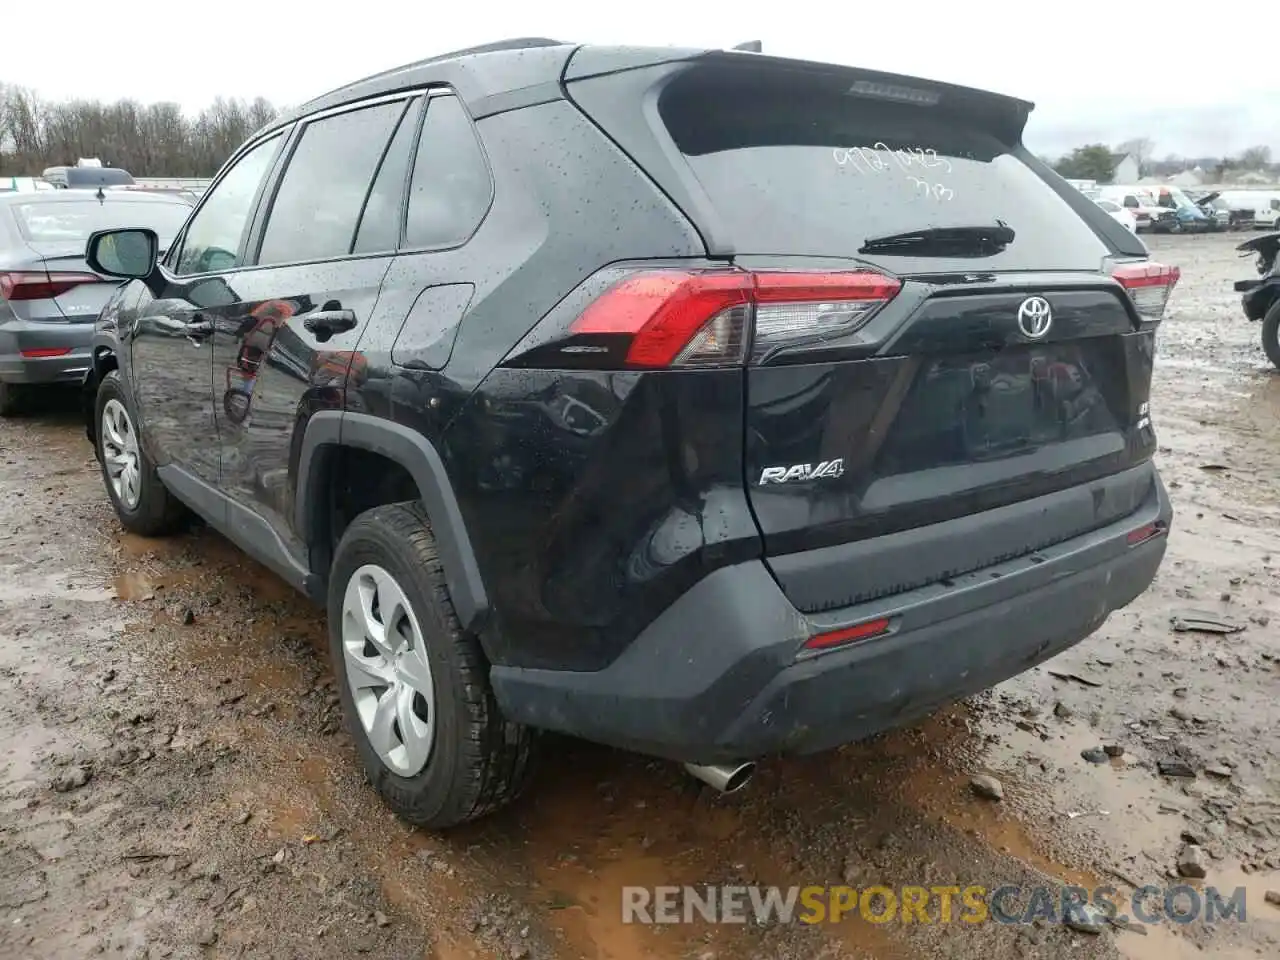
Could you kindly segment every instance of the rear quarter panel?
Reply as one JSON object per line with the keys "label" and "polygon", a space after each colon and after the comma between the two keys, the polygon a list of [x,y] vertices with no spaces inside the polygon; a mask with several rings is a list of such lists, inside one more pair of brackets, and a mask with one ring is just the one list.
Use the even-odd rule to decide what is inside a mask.
{"label": "rear quarter panel", "polygon": [[[455,261],[441,278],[476,286],[447,365],[441,370],[407,369],[390,360],[394,332],[380,331],[360,343],[368,367],[357,402],[369,413],[385,412],[431,439],[443,457],[499,624],[485,642],[494,662],[592,668],[606,663],[649,616],[655,594],[642,596],[663,571],[633,567],[658,529],[686,523],[693,546],[674,545],[669,552],[672,565],[699,552],[703,542],[746,536],[758,552],[758,537],[743,504],[741,481],[741,371],[706,378],[495,369],[519,340],[568,293],[599,268],[620,260],[703,256],[706,248],[686,218],[575,106],[562,100],[486,117],[477,124],[494,173],[495,199],[486,220],[466,245],[434,255]],[[749,528],[703,534],[711,488],[736,499]],[[704,415],[711,409],[718,411],[714,431]]]}

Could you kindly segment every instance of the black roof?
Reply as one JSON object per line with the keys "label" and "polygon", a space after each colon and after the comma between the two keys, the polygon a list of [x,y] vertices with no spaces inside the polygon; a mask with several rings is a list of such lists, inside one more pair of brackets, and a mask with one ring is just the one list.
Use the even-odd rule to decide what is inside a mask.
{"label": "black roof", "polygon": [[578,45],[544,38],[524,38],[493,43],[450,52],[381,72],[340,87],[303,104],[272,121],[263,131],[286,125],[304,116],[359,100],[434,83],[451,86],[464,99],[473,115],[482,116],[494,111],[485,106],[484,101],[517,90],[549,83],[557,84],[567,62]]}
{"label": "black roof", "polygon": [[[313,99],[275,119],[252,138],[310,115],[365,99],[431,85],[449,86],[460,96],[475,119],[516,108],[559,99],[564,95],[560,83],[617,71],[703,57],[760,59],[788,69],[846,70],[880,82],[921,82],[917,79],[894,74],[770,56],[745,50],[722,51],[699,48],[608,46],[589,46],[543,38],[518,38],[445,53],[366,77]],[[1025,119],[1033,104],[1012,97],[934,81],[925,81],[932,87],[967,100],[976,97],[989,103],[999,102]]]}

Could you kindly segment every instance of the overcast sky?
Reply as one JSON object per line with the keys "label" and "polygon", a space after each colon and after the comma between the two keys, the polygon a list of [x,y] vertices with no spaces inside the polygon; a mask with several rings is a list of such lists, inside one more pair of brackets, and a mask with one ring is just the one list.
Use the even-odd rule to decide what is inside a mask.
{"label": "overcast sky", "polygon": [[1037,103],[1026,138],[1033,150],[1057,154],[1078,143],[1146,135],[1156,141],[1155,155],[1231,152],[1265,142],[1280,156],[1280,77],[1274,56],[1259,43],[1265,31],[1242,24],[1205,32],[1157,6],[1087,0],[1067,5],[996,1],[985,3],[914,0],[874,3],[645,0],[639,3],[485,0],[449,4],[363,0],[348,4],[274,0],[222,0],[208,4],[107,4],[99,0],[60,0],[56,18],[39,31],[40,42],[1,43],[0,81],[29,86],[48,98],[175,100],[193,112],[217,96],[265,97],[279,105],[294,104],[361,76],[453,49],[510,37],[541,36],[584,42],[726,47],[747,40],[762,39],[766,53],[869,67],[1002,91]]}

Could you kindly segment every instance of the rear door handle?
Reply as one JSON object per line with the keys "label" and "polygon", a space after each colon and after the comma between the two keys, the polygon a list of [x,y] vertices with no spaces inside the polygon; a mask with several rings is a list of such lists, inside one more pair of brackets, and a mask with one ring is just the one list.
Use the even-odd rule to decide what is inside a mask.
{"label": "rear door handle", "polygon": [[303,327],[315,335],[322,342],[337,333],[347,332],[357,326],[357,320],[353,311],[345,309],[319,311],[306,315],[303,321]]}

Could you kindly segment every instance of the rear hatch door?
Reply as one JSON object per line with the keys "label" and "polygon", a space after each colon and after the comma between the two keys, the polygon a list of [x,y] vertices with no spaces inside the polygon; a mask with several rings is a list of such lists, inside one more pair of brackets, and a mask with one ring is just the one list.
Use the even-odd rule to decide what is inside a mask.
{"label": "rear hatch door", "polygon": [[[1035,550],[1131,513],[1151,491],[1151,471],[1137,469],[1155,449],[1147,412],[1154,327],[1110,273],[1113,263],[1145,257],[1142,243],[1024,150],[1020,135],[1031,105],[1005,97],[900,77],[742,54],[712,54],[680,64],[649,69],[653,79],[634,82],[658,150],[651,148],[624,109],[623,77],[602,75],[568,84],[572,96],[677,199],[702,231],[710,252],[760,276],[796,272],[831,278],[862,276],[867,298],[855,286],[832,302],[758,303],[746,374],[745,484],[775,574],[798,608],[815,611],[895,593]],[[888,563],[863,548],[874,538],[914,532],[916,546],[906,563]],[[1049,515],[1037,506],[1043,496],[1084,484],[1075,501]],[[964,520],[991,510],[981,527]],[[887,292],[864,281],[885,277]]]}

